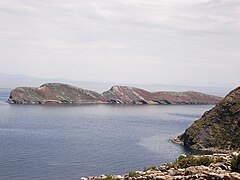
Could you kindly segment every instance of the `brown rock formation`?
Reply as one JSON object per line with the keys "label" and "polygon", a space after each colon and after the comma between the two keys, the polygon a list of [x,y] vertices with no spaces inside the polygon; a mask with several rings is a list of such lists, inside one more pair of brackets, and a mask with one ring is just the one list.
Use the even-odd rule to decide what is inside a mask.
{"label": "brown rock formation", "polygon": [[133,87],[121,86],[113,86],[110,90],[105,92],[102,94],[92,91],[79,88],[65,84],[55,83],[47,83],[49,84],[44,84],[38,88],[26,87],[20,87],[12,90],[9,98],[7,103],[14,104],[44,104],[49,103],[53,104],[60,103],[65,103],[67,104],[72,103],[76,104],[97,103],[102,103],[125,104],[214,104],[220,101],[222,99],[219,97],[213,96],[201,93],[188,91],[189,92],[160,92],[152,93],[145,90]]}
{"label": "brown rock formation", "polygon": [[79,88],[65,84],[55,83],[47,83],[49,84],[44,84],[38,88],[24,87],[20,87],[15,89],[11,91],[9,99],[8,98],[8,103],[13,104],[49,104],[68,103],[66,104],[74,103],[78,104],[93,103],[105,103],[106,101],[104,97],[100,94],[96,93],[96,92]]}
{"label": "brown rock formation", "polygon": [[167,92],[165,91],[152,93],[145,90],[133,87],[121,86],[113,86],[110,90],[103,93],[103,96],[111,103],[132,104],[216,104],[223,98],[219,97],[205,94],[197,92],[190,91],[184,92]]}

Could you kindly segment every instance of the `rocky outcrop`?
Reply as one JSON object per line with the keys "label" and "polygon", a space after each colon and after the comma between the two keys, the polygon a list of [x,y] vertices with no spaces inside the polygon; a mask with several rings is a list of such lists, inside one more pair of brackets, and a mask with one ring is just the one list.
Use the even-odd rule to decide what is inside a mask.
{"label": "rocky outcrop", "polygon": [[8,103],[13,104],[54,104],[65,103],[69,104],[74,103],[78,104],[95,103],[104,103],[107,101],[106,100],[102,95],[92,91],[79,88],[65,84],[55,83],[47,83],[49,84],[44,84],[38,88],[24,87],[20,87],[15,89],[11,91],[10,96],[8,100]]}
{"label": "rocky outcrop", "polygon": [[220,97],[210,95],[198,92],[191,91],[181,92],[168,92],[164,91],[162,92],[158,92],[153,94],[157,97],[161,97],[161,99],[163,99],[167,102],[173,104],[215,104],[219,102],[222,98]]}
{"label": "rocky outcrop", "polygon": [[148,91],[141,89],[133,87],[123,86],[113,86],[110,90],[103,93],[103,95],[110,103],[131,104],[216,104],[223,98],[219,97],[205,94],[197,92],[190,91],[184,92],[167,92],[165,91],[152,93]]}
{"label": "rocky outcrop", "polygon": [[72,103],[76,104],[99,103],[124,104],[215,104],[222,99],[219,97],[213,96],[201,93],[189,91],[185,92],[158,92],[152,93],[148,91],[141,89],[133,87],[121,86],[113,86],[110,90],[100,94],[96,92],[84,89],[79,88],[65,84],[55,83],[47,83],[49,84],[44,84],[38,88],[26,87],[20,87],[12,90],[9,98],[7,103],[14,104],[48,104],[65,103],[67,104]]}
{"label": "rocky outcrop", "polygon": [[213,108],[209,111],[205,112],[201,118],[193,123],[184,133],[176,139],[185,146],[195,149],[203,149],[223,151],[240,150],[240,87],[239,87],[232,91],[221,101]]}
{"label": "rocky outcrop", "polygon": [[[111,103],[130,104],[159,104],[160,102],[159,103],[155,101],[156,99],[156,98],[153,93],[151,93],[145,90],[133,87],[121,86],[113,86],[110,90],[103,93],[103,96]],[[161,104],[165,103],[164,102],[163,100]],[[159,99],[160,101],[160,98]]]}
{"label": "rocky outcrop", "polygon": [[[82,177],[81,180],[180,180],[184,179],[185,180],[200,179],[219,180],[224,179],[229,180],[233,179],[234,180],[240,179],[240,174],[236,172],[232,172],[231,165],[231,160],[233,156],[228,154],[214,154],[212,155],[195,155],[190,158],[195,159],[206,159],[202,163],[206,165],[198,165],[194,166],[195,165],[188,166],[186,163],[186,167],[181,167],[181,163],[180,165],[179,162],[165,164],[158,167],[152,167],[148,168],[143,171],[132,171],[127,174],[123,175],[107,175],[109,176],[104,175],[96,176]],[[210,160],[211,163],[206,164],[206,160]],[[182,155],[185,156],[187,155]]]}

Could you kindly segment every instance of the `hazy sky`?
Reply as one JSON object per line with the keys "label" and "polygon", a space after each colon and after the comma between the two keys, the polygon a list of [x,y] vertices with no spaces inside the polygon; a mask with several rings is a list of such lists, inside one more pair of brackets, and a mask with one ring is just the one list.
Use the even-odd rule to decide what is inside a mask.
{"label": "hazy sky", "polygon": [[18,73],[47,78],[61,77],[77,80],[124,83],[142,83],[196,85],[240,85],[240,0],[235,0],[0,0],[0,72],[14,74]]}

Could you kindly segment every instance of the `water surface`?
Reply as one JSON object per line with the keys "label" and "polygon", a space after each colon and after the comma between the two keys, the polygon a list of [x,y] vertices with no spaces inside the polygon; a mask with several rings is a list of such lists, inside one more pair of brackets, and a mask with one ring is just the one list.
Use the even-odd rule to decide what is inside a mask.
{"label": "water surface", "polygon": [[116,105],[81,105],[77,106],[71,105],[11,105],[0,103],[0,179],[78,179],[83,176],[106,174],[124,174],[131,170],[141,170],[146,166],[160,165],[160,164],[175,160],[179,155],[188,151],[180,146],[169,142],[170,139],[182,133],[192,122],[200,117],[203,112],[211,108],[213,106],[183,105],[135,105],[130,106]]}

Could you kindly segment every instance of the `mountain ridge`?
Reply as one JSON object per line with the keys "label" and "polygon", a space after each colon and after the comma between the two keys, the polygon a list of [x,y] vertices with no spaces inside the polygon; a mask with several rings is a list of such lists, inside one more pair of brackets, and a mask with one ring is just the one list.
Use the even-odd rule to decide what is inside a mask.
{"label": "mountain ridge", "polygon": [[110,90],[106,91],[101,94],[94,91],[89,90],[80,88],[66,84],[58,83],[46,83],[38,87],[19,87],[12,90],[8,99],[8,103],[13,104],[72,104],[86,104],[93,103],[97,104],[101,103],[120,104],[214,104],[220,101],[222,98],[220,97],[209,95],[202,93],[190,91],[184,92],[168,92],[164,91],[156,92],[150,92],[140,88],[125,86],[112,86]]}

